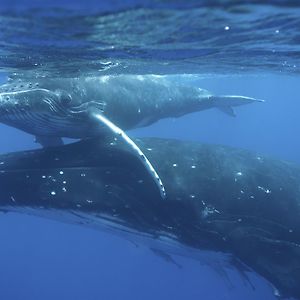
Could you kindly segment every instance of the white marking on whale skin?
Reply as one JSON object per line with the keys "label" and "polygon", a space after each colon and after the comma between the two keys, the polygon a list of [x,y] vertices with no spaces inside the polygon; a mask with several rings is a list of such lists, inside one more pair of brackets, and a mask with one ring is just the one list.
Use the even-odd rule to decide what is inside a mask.
{"label": "white marking on whale skin", "polygon": [[101,83],[107,83],[109,81],[110,77],[108,76],[101,76],[99,79]]}
{"label": "white marking on whale skin", "polygon": [[266,193],[269,194],[271,193],[271,190],[261,186],[257,186],[258,189],[261,190]]}
{"label": "white marking on whale skin", "polygon": [[136,76],[137,80],[144,81],[145,79],[145,77],[141,75],[138,75]]}
{"label": "white marking on whale skin", "polygon": [[129,144],[136,153],[141,161],[154,179],[156,184],[158,187],[160,191],[161,197],[164,199],[166,196],[166,192],[163,184],[159,176],[150,162],[145,155],[129,136],[121,129],[115,125],[110,121],[102,115],[98,114],[95,114],[95,117],[110,128],[111,130],[119,136],[122,137],[125,142]]}

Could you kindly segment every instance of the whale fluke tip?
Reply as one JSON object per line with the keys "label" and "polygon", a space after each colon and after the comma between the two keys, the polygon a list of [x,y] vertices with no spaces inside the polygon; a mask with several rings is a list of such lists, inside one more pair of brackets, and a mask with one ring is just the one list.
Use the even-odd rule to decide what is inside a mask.
{"label": "whale fluke tip", "polygon": [[265,100],[251,97],[235,95],[221,95],[219,96],[213,96],[212,98],[215,102],[215,106],[238,106],[255,102],[265,102]]}
{"label": "whale fluke tip", "polygon": [[212,96],[213,104],[213,106],[217,108],[223,112],[231,116],[236,116],[233,110],[233,107],[239,106],[256,102],[265,102],[265,100],[251,97],[235,95],[222,95],[218,96]]}

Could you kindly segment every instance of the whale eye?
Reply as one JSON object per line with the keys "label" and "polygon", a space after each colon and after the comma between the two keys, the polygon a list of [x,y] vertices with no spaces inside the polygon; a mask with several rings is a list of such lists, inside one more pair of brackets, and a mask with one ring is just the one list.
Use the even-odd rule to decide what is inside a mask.
{"label": "whale eye", "polygon": [[60,94],[60,101],[62,105],[66,106],[70,104],[72,100],[72,99],[71,95],[65,92],[64,92]]}

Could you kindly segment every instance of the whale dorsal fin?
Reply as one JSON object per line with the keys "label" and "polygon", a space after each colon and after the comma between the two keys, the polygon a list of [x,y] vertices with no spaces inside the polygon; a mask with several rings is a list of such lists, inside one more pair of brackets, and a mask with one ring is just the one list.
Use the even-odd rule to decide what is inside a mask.
{"label": "whale dorsal fin", "polygon": [[219,110],[228,115],[232,117],[236,117],[236,115],[232,107],[230,106],[220,106],[216,108],[220,109]]}
{"label": "whale dorsal fin", "polygon": [[155,182],[160,192],[161,197],[164,199],[166,196],[165,188],[159,176],[154,168],[150,162],[142,151],[136,144],[123,130],[113,123],[97,110],[96,110],[92,112],[91,111],[90,116],[100,127],[99,129],[101,132],[106,131],[109,135],[113,135],[115,140],[121,139],[128,146],[130,150],[132,150],[143,164]]}
{"label": "whale dorsal fin", "polygon": [[35,142],[40,144],[44,147],[54,147],[64,145],[62,138],[58,137],[46,136],[36,136],[35,138]]}

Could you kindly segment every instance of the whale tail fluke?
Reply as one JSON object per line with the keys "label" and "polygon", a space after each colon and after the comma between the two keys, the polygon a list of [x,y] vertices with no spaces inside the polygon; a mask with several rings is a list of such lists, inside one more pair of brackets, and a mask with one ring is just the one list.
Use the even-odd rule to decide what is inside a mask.
{"label": "whale tail fluke", "polygon": [[252,103],[259,102],[265,102],[265,100],[258,99],[250,97],[233,95],[220,95],[218,96],[211,96],[211,98],[214,103],[213,102],[213,107],[215,107],[232,117],[236,116],[235,111],[234,113],[233,107]]}

